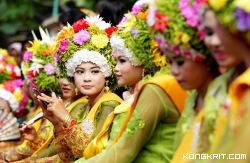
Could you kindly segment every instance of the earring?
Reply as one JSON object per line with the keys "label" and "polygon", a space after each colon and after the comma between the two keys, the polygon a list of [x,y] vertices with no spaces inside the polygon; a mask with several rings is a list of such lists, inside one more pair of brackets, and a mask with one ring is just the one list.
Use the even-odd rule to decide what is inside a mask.
{"label": "earring", "polygon": [[106,93],[109,92],[108,81],[105,81],[105,91]]}
{"label": "earring", "polygon": [[78,95],[78,89],[76,87],[75,90],[76,95]]}
{"label": "earring", "polygon": [[144,78],[145,69],[143,67],[142,74],[142,78]]}

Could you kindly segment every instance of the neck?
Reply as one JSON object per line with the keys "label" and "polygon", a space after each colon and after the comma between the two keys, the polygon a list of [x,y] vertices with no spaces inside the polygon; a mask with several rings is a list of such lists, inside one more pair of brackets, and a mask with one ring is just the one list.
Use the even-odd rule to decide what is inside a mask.
{"label": "neck", "polygon": [[138,89],[138,83],[140,82],[136,83],[135,85],[131,85],[129,92],[132,94],[134,94]]}
{"label": "neck", "polygon": [[95,103],[99,100],[100,96],[101,98],[102,96],[105,92],[104,93],[104,89],[103,87],[102,91],[95,95],[88,95],[88,99],[89,103],[91,106],[91,107],[95,105]]}
{"label": "neck", "polygon": [[202,85],[202,86],[196,89],[198,93],[198,96],[196,102],[196,112],[198,113],[203,107],[205,95],[206,95],[208,87],[210,83],[210,82],[216,77],[210,74],[209,76]]}

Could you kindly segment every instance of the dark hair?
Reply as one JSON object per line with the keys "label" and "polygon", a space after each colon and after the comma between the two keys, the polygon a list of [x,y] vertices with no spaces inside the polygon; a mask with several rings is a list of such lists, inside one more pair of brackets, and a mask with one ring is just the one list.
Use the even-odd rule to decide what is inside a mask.
{"label": "dark hair", "polygon": [[123,1],[121,0],[99,0],[98,4],[97,2],[96,10],[98,14],[102,17],[105,22],[109,22],[110,23],[114,26],[118,25],[121,20],[122,19],[124,14],[127,12],[126,7]]}
{"label": "dark hair", "polygon": [[[26,38],[21,42],[22,44],[22,52],[24,49],[23,50],[24,47],[23,48],[24,45],[24,44],[30,41],[34,41],[34,38],[32,32],[31,33],[32,29],[31,32],[30,30],[28,34],[27,32]],[[41,40],[42,39],[41,36],[39,29],[33,29],[34,34],[35,34],[38,40]]]}
{"label": "dark hair", "polygon": [[73,9],[67,12],[62,13],[59,17],[59,23],[63,24],[65,27],[67,24],[68,23],[71,25],[73,25],[74,22],[78,21],[78,20],[86,17],[86,14],[81,11],[82,10],[77,9]]}

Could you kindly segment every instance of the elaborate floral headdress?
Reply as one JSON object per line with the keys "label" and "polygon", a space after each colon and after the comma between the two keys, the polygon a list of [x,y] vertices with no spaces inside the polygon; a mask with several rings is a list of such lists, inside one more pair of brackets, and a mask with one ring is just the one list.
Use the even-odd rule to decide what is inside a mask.
{"label": "elaborate floral headdress", "polygon": [[54,91],[57,95],[62,93],[58,82],[58,78],[56,74],[56,69],[54,65],[55,63],[55,59],[53,55],[54,51],[54,47],[55,47],[48,34],[47,34],[40,28],[39,27],[42,38],[42,40],[41,41],[35,38],[34,36],[35,40],[32,42],[32,47],[28,48],[28,49],[24,54],[23,59],[24,61],[22,70],[24,75],[27,75],[29,81],[32,87],[36,88],[44,93],[50,95],[52,91],[53,93]]}
{"label": "elaborate floral headdress", "polygon": [[26,109],[29,109],[28,101],[29,101],[28,97],[26,95],[21,87],[22,87],[22,80],[20,79],[15,79],[17,80],[8,81],[1,84],[0,85],[0,98],[4,99],[5,100],[9,103],[10,107],[11,108],[13,112],[17,112],[22,111]]}
{"label": "elaborate floral headdress", "polygon": [[201,5],[204,3],[197,3],[196,6],[191,6],[190,0],[169,0],[167,1],[163,0],[159,0],[155,2],[151,2],[149,9],[149,14],[147,18],[147,22],[149,27],[151,27],[154,37],[159,46],[159,48],[164,54],[168,50],[175,52],[175,53],[198,62],[204,60],[208,57],[210,57],[209,52],[204,43],[202,37],[203,31],[198,28],[201,22],[199,18],[200,18],[195,8],[199,5]]}
{"label": "elaborate floral headdress", "polygon": [[12,56],[8,55],[7,50],[3,49],[0,48],[0,83],[7,82],[5,81],[21,78],[21,71],[17,64],[15,60]]}
{"label": "elaborate floral headdress", "polygon": [[228,27],[230,31],[234,33],[239,32],[244,32],[245,34],[246,39],[248,42],[249,45],[250,43],[250,1],[248,0],[219,0],[221,1],[213,0],[209,0],[209,4],[210,6],[214,11],[217,17],[221,23],[222,24],[227,27]]}
{"label": "elaborate floral headdress", "polygon": [[160,53],[157,49],[157,44],[152,38],[147,27],[146,18],[148,14],[148,5],[149,1],[141,0],[137,1],[133,7],[131,12],[126,14],[121,21],[118,26],[119,30],[113,34],[110,41],[111,43],[113,54],[115,56],[116,51],[119,50],[123,53],[125,57],[129,59],[134,66],[144,65],[144,67],[148,72],[152,72],[154,63],[158,66],[166,66],[166,57]]}
{"label": "elaborate floral headdress", "polygon": [[64,27],[58,34],[56,41],[56,50],[57,54],[56,55],[59,60],[58,64],[59,70],[61,75],[70,79],[72,79],[74,73],[77,66],[84,62],[90,62],[96,64],[100,69],[104,76],[109,78],[109,87],[113,90],[117,88],[117,83],[114,71],[115,61],[112,55],[111,47],[109,41],[110,35],[118,29],[114,27],[104,21],[98,16],[94,16],[92,17],[87,17],[86,19],[82,19],[76,22],[71,26]]}

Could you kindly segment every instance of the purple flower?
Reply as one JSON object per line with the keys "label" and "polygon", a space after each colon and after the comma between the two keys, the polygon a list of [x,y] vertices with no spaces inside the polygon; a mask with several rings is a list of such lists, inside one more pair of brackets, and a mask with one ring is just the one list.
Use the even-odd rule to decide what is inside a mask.
{"label": "purple flower", "polygon": [[86,31],[86,30],[82,30],[80,31],[76,34],[75,35],[73,39],[74,43],[80,45],[84,45],[82,44],[86,42],[90,39],[90,35],[89,32]]}
{"label": "purple flower", "polygon": [[243,32],[249,30],[250,28],[250,13],[248,13],[242,9],[240,8],[236,8],[235,13],[236,21],[236,25],[238,29],[238,30]]}
{"label": "purple flower", "polygon": [[23,60],[26,62],[29,62],[33,54],[32,52],[28,51],[26,51],[23,56]]}
{"label": "purple flower", "polygon": [[51,63],[47,63],[49,64],[45,65],[44,69],[47,75],[51,75],[55,73],[55,69]]}
{"label": "purple flower", "polygon": [[136,27],[132,27],[131,31],[133,38],[137,37],[139,34],[139,32],[137,28]]}
{"label": "purple flower", "polygon": [[64,53],[66,51],[68,43],[68,40],[63,40],[65,41],[61,41],[59,51],[59,53]]}
{"label": "purple flower", "polygon": [[55,61],[57,64],[60,58],[58,53],[56,53]]}
{"label": "purple flower", "polygon": [[159,34],[155,37],[155,41],[157,42],[158,46],[162,53],[163,52],[165,54],[166,54],[166,50],[168,46],[163,36]]}
{"label": "purple flower", "polygon": [[131,14],[134,15],[135,15],[140,12],[143,8],[144,4],[140,4],[138,5],[134,5],[132,8]]}

